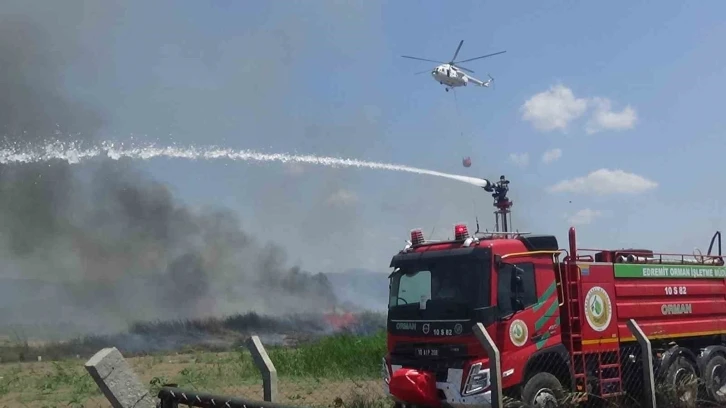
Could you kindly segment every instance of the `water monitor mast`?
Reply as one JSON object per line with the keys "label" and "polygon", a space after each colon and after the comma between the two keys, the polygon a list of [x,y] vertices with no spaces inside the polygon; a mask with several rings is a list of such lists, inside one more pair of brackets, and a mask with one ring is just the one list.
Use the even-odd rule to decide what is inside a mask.
{"label": "water monitor mast", "polygon": [[511,208],[513,203],[507,196],[510,181],[503,175],[501,175],[499,181],[495,183],[493,183],[485,179],[486,183],[482,188],[486,191],[491,193],[494,200],[493,206],[497,209],[494,213],[495,217],[495,232],[504,234],[506,236],[511,230]]}

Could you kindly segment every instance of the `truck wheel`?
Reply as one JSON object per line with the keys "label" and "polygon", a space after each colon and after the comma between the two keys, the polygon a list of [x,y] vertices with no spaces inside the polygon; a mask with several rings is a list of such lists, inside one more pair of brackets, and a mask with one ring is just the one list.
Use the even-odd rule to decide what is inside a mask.
{"label": "truck wheel", "polygon": [[559,402],[564,398],[564,390],[559,380],[552,374],[545,372],[541,372],[531,377],[524,386],[522,393],[522,399],[525,405],[529,407],[546,408],[555,408],[559,406]]}
{"label": "truck wheel", "polygon": [[708,362],[704,370],[703,378],[708,395],[716,402],[719,404],[726,404],[726,358],[720,355],[714,355]]}
{"label": "truck wheel", "polygon": [[668,369],[664,382],[667,387],[674,392],[677,399],[676,403],[678,407],[687,408],[695,408],[698,394],[698,384],[695,367],[685,357],[679,356]]}

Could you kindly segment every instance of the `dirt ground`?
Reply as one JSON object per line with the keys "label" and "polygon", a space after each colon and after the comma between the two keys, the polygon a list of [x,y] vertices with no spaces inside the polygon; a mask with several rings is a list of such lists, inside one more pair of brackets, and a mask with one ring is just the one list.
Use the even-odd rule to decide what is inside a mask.
{"label": "dirt ground", "polygon": [[[50,408],[55,407],[111,407],[110,403],[102,396],[96,385],[83,367],[85,360],[76,359],[57,362],[32,362],[0,364],[0,407]],[[262,400],[262,382],[260,376],[250,373],[249,367],[241,365],[236,353],[200,353],[138,357],[127,359],[144,384],[155,393],[162,384],[175,383],[181,388],[254,400]],[[300,406],[333,407],[352,404],[348,402],[363,396],[375,405],[387,405],[381,380],[319,379],[300,377],[280,377],[279,382],[279,402]]]}

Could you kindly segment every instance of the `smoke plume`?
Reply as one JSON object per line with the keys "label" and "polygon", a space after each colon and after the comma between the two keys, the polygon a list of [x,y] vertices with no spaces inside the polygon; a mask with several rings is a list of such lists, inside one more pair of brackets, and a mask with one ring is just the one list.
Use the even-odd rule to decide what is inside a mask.
{"label": "smoke plume", "polygon": [[[62,162],[0,165],[0,289],[0,325],[57,323],[65,325],[71,332],[120,330],[135,320],[190,318],[247,311],[274,314],[320,310],[338,304],[326,277],[288,266],[282,246],[258,242],[250,236],[234,213],[224,210],[193,210],[177,200],[169,189],[136,169],[130,161],[99,160],[89,165],[74,167]],[[111,38],[98,28],[115,14],[111,2],[64,1],[56,6],[20,0],[4,2],[0,14],[0,145],[4,148],[39,148],[49,140],[93,141],[104,126],[103,109],[78,100],[66,88],[64,69],[73,64],[91,64],[103,57],[101,45],[90,43],[88,31],[93,31],[98,44]]]}

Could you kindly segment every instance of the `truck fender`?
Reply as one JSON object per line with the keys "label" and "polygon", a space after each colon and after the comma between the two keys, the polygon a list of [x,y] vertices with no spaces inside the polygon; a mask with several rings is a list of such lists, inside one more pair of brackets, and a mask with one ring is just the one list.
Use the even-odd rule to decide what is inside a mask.
{"label": "truck fender", "polygon": [[[568,351],[564,344],[559,344],[534,352],[528,359],[524,369],[522,380],[523,385],[530,377],[540,372],[545,371],[550,372],[561,380],[565,379],[569,383],[561,385],[565,387],[573,387],[575,383],[574,379],[574,375],[570,361],[570,356]],[[560,372],[552,372],[546,368],[553,366],[553,360],[562,363]],[[566,367],[566,373],[561,371]]]}
{"label": "truck fender", "polygon": [[706,347],[698,357],[697,363],[699,373],[703,373],[708,362],[714,354],[719,354],[726,357],[726,347],[719,345],[713,345]]}
{"label": "truck fender", "polygon": [[696,355],[689,349],[675,345],[665,352],[662,356],[655,374],[655,378],[661,378],[664,376],[671,365],[679,356],[683,356],[690,360],[695,366],[697,373],[696,373],[700,378],[701,372],[701,368]]}

